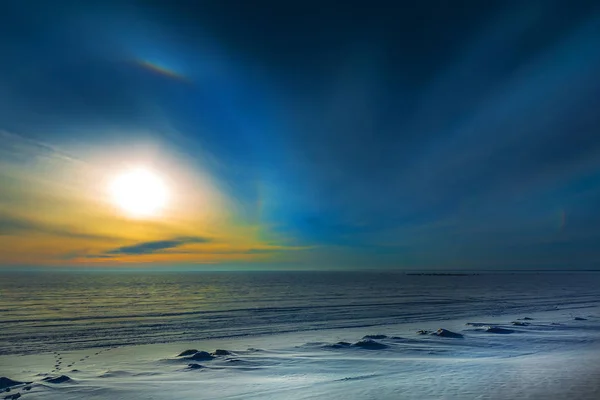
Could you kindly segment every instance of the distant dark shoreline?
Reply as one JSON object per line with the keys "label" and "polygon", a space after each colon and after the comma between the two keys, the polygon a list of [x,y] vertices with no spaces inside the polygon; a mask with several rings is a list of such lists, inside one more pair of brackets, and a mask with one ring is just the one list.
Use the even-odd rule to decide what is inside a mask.
{"label": "distant dark shoreline", "polygon": [[406,275],[411,276],[474,276],[481,275],[478,273],[406,273]]}

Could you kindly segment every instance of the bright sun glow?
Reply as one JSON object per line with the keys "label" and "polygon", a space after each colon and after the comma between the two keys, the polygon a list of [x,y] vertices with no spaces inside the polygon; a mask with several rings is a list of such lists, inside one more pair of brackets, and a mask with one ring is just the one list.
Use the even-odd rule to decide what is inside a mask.
{"label": "bright sun glow", "polygon": [[138,217],[147,217],[156,215],[166,204],[168,197],[167,188],[159,177],[154,173],[145,169],[136,169],[124,173],[115,178],[111,185],[110,189],[113,200],[118,206],[131,216]]}

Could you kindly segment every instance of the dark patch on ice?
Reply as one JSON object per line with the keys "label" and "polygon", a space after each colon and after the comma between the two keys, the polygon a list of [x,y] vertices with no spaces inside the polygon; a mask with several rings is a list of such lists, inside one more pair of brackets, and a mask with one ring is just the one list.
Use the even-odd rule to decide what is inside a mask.
{"label": "dark patch on ice", "polygon": [[365,340],[361,340],[353,344],[352,346],[357,347],[364,349],[371,350],[378,350],[388,348],[388,346],[382,343],[369,339]]}
{"label": "dark patch on ice", "polygon": [[26,386],[22,388],[24,389],[22,390],[29,391],[32,389],[32,386]]}
{"label": "dark patch on ice", "polygon": [[501,334],[510,334],[515,332],[514,330],[498,327],[493,326],[486,328],[486,330],[484,330],[488,333]]}
{"label": "dark patch on ice", "polygon": [[465,337],[461,334],[447,330],[443,328],[439,328],[436,332],[432,333],[432,335],[449,338],[463,338]]}
{"label": "dark patch on ice", "polygon": [[420,335],[424,335],[431,334],[432,332],[428,330],[418,330],[416,333]]}
{"label": "dark patch on ice", "polygon": [[24,382],[16,381],[6,377],[0,377],[0,390],[12,387],[13,386],[24,384],[27,382]]}
{"label": "dark patch on ice", "polygon": [[222,349],[216,349],[212,354],[215,356],[225,356],[233,354],[230,351]]}
{"label": "dark patch on ice", "polygon": [[530,325],[530,324],[526,322],[516,321],[512,321],[511,324],[515,326],[526,326]]}
{"label": "dark patch on ice", "polygon": [[407,276],[476,276],[480,274],[474,273],[406,273]]}
{"label": "dark patch on ice", "polygon": [[182,357],[189,356],[193,355],[199,351],[196,349],[189,349],[187,350],[186,350],[177,355],[177,357]]}
{"label": "dark patch on ice", "polygon": [[362,380],[375,377],[378,375],[372,374],[370,375],[364,375],[349,377],[339,379],[335,380],[339,382],[347,381]]}
{"label": "dark patch on ice", "polygon": [[60,375],[62,376],[51,378],[53,377],[48,377],[41,379],[46,382],[55,384],[59,384],[72,381],[73,380],[69,377],[65,375]]}
{"label": "dark patch on ice", "polygon": [[209,353],[205,351],[199,351],[192,355],[192,356],[184,358],[187,360],[200,361],[202,361],[211,360],[215,358]]}
{"label": "dark patch on ice", "polygon": [[196,363],[190,363],[189,365],[188,363],[188,368],[191,369],[201,369],[205,367],[201,365]]}
{"label": "dark patch on ice", "polygon": [[370,339],[377,339],[377,340],[381,339],[385,339],[389,336],[382,334],[376,334],[374,335],[366,335],[362,338],[363,340]]}
{"label": "dark patch on ice", "polygon": [[519,319],[522,320],[526,320],[524,321],[534,320],[534,318],[526,317]]}
{"label": "dark patch on ice", "polygon": [[585,321],[588,319],[581,317],[576,317],[572,319],[575,319],[573,320],[580,321]]}
{"label": "dark patch on ice", "polygon": [[7,400],[15,400],[21,397],[21,395],[20,393],[16,393],[14,394],[5,396],[4,399]]}

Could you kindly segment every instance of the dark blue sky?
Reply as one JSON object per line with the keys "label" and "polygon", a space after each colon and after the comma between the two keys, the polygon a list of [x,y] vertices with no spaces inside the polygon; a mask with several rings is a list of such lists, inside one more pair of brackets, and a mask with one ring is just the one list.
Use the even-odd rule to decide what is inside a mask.
{"label": "dark blue sky", "polygon": [[134,153],[148,141],[196,161],[198,170],[209,171],[229,197],[236,199],[241,215],[268,228],[270,237],[284,237],[289,245],[314,248],[287,259],[288,263],[349,267],[462,268],[600,268],[600,3],[592,1],[466,1],[376,2],[194,1],[3,1],[0,14],[0,130],[42,142],[83,158],[103,149],[125,148]]}

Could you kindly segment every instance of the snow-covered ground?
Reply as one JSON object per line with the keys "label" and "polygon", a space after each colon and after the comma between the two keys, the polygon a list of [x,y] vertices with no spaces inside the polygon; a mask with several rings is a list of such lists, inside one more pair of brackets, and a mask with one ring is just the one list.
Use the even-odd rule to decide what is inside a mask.
{"label": "snow-covered ground", "polygon": [[[0,334],[0,387],[9,388],[0,398],[46,399],[369,399],[600,399],[600,274],[534,275],[526,276],[420,276],[404,278],[358,276],[340,283],[339,275],[328,275],[328,279],[297,276],[277,286],[267,278],[253,277],[245,287],[237,277],[230,286],[211,283],[216,301],[207,302],[206,290],[200,292],[193,283],[185,291],[164,277],[147,289],[135,287],[135,296],[155,303],[147,315],[138,313],[139,304],[123,302],[122,294],[133,284],[126,279],[113,292],[87,288],[91,298],[106,299],[86,302],[78,285],[64,293],[45,282],[39,291],[25,291],[26,285],[13,283],[2,288]],[[225,338],[209,338],[215,333],[233,332]],[[196,296],[203,297],[203,304],[192,303]],[[173,304],[182,304],[178,311],[169,311]],[[23,307],[14,299],[22,295]],[[157,344],[162,332],[167,339]],[[68,303],[69,314],[60,305]],[[240,292],[232,297],[232,287]],[[178,356],[187,349],[190,355]]]}
{"label": "snow-covered ground", "polygon": [[[558,310],[533,314],[464,320],[434,321],[366,328],[315,331],[181,343],[141,345],[24,355],[7,355],[0,358],[0,375],[16,380],[34,383],[13,386],[7,396],[19,394],[25,399],[350,399],[594,399],[600,399],[600,307],[584,308],[576,315]],[[64,376],[70,379],[53,384],[43,379]],[[178,357],[187,348],[201,352],[194,355]],[[227,350],[220,355],[205,356],[201,351],[214,353],[216,349]],[[437,336],[437,328],[449,330]],[[418,330],[434,331],[419,334]]]}

